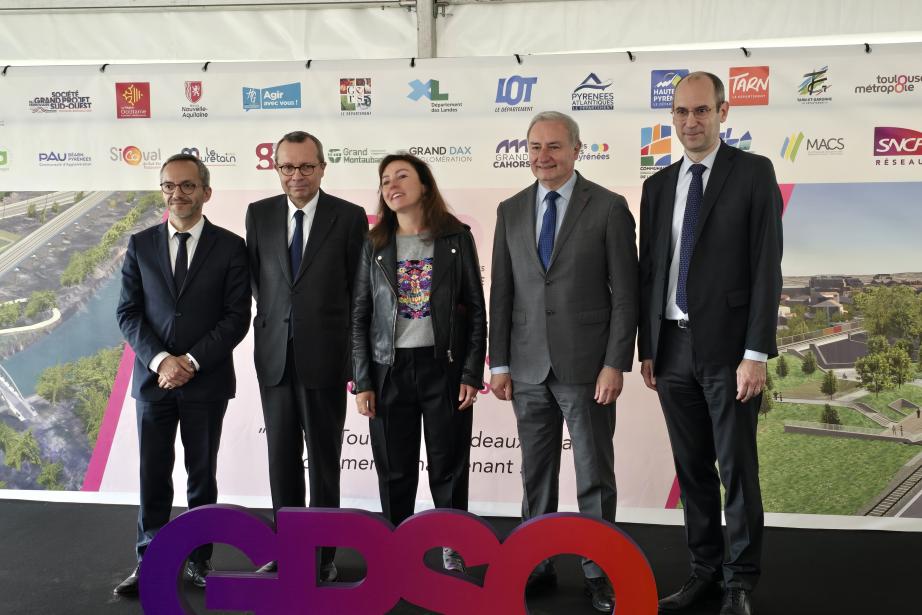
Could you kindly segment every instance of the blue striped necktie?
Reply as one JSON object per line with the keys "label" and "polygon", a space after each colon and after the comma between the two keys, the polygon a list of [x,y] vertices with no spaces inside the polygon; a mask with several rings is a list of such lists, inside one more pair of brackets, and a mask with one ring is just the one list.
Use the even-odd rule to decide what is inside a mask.
{"label": "blue striped necktie", "polygon": [[556,199],[560,196],[556,191],[549,191],[545,198],[547,205],[543,218],[542,225],[538,241],[538,248],[539,256],[545,270],[546,271],[549,265],[554,245],[557,217]]}
{"label": "blue striped necktie", "polygon": [[689,170],[692,174],[692,178],[688,193],[682,226],[680,252],[678,281],[676,295],[676,303],[683,313],[688,314],[687,280],[689,271],[690,260],[692,256],[694,244],[694,235],[697,224],[700,205],[703,197],[703,174],[707,167],[702,164],[698,163],[692,165]]}

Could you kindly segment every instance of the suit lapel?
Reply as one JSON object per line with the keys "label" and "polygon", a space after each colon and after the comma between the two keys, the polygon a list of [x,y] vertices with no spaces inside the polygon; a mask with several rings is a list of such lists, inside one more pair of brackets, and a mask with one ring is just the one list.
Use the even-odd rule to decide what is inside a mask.
{"label": "suit lapel", "polygon": [[333,205],[321,190],[309,233],[308,239],[299,272],[294,277],[295,284],[311,264],[320,247],[329,235],[336,218],[336,212]]}
{"label": "suit lapel", "polygon": [[734,163],[734,158],[737,151],[721,142],[715,160],[714,165],[710,172],[695,230],[695,245],[700,236],[709,214],[714,206]]}
{"label": "suit lapel", "polygon": [[536,227],[536,213],[535,208],[537,189],[538,185],[536,181],[531,188],[525,193],[524,197],[515,204],[514,211],[517,219],[510,221],[510,225],[515,229],[517,240],[529,260],[544,274],[544,269],[538,253],[535,231]]}
{"label": "suit lapel", "polygon": [[184,289],[188,288],[191,281],[201,269],[215,243],[216,233],[214,226],[205,218],[203,229],[195,249],[193,257],[189,265],[189,269],[183,284],[183,288],[179,290],[180,297]]}
{"label": "suit lapel", "polygon": [[280,269],[284,274],[289,285],[292,286],[292,276],[288,244],[288,205],[287,196],[281,194],[276,201],[267,207],[267,227],[271,230],[270,245],[278,260]]}
{"label": "suit lapel", "polygon": [[399,295],[397,284],[397,273],[396,238],[392,238],[392,240],[382,248],[373,252],[374,267],[379,267],[384,271],[384,276],[395,295]]}
{"label": "suit lapel", "polygon": [[676,188],[682,162],[681,159],[668,168],[664,179],[665,183],[657,207],[659,231],[658,236],[666,239],[658,242],[658,248],[663,253],[661,261],[669,266],[672,255],[670,248],[672,244],[672,223],[675,210]]}
{"label": "suit lapel", "polygon": [[175,287],[169,249],[169,243],[170,239],[168,226],[169,222],[165,221],[160,226],[157,232],[152,235],[154,243],[153,249],[153,253],[157,255],[157,259],[166,285],[170,292],[174,300],[178,297]]}
{"label": "suit lapel", "polygon": [[[551,257],[548,266],[548,270],[552,267],[565,242],[566,242],[576,225],[579,217],[587,206],[590,200],[589,188],[585,181],[577,171],[577,179],[559,232],[555,241]],[[533,223],[532,228],[536,228]]]}

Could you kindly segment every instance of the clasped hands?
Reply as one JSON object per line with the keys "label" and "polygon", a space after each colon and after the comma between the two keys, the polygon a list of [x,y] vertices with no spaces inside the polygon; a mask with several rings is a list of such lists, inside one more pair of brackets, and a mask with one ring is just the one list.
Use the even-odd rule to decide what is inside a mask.
{"label": "clasped hands", "polygon": [[195,373],[195,369],[190,359],[185,356],[176,356],[170,355],[163,359],[158,368],[157,372],[159,376],[158,381],[158,387],[165,389],[175,389],[184,385],[194,377]]}

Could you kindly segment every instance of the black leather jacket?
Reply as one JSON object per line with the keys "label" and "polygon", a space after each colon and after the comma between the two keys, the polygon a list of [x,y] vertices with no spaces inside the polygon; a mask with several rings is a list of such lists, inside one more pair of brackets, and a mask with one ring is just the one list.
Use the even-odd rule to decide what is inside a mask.
{"label": "black leather jacket", "polygon": [[[452,389],[463,383],[481,389],[486,346],[486,311],[479,262],[475,244],[469,229],[465,224],[461,229],[436,238],[434,242],[433,271],[430,305],[435,344],[435,359],[445,361]],[[393,366],[397,307],[396,241],[392,241],[378,251],[374,249],[370,240],[366,239],[356,274],[352,315],[352,348],[354,392],[372,390],[380,394],[381,379],[375,376],[376,367]]]}

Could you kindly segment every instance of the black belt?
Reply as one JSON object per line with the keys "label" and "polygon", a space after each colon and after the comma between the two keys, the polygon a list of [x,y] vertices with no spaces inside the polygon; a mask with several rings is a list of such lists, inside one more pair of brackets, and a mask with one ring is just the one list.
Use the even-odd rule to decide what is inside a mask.
{"label": "black belt", "polygon": [[677,320],[667,319],[666,322],[670,323],[679,328],[680,329],[690,329],[690,322],[686,319],[679,319]]}

